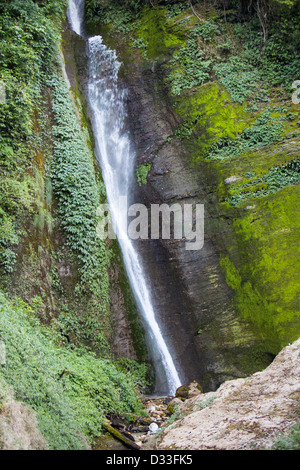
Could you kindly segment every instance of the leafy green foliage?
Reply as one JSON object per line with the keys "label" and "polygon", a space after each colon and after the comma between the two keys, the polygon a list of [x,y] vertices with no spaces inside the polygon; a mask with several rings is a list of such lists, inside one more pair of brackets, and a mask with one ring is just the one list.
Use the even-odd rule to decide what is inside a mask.
{"label": "leafy green foliage", "polygon": [[269,84],[273,86],[283,85],[288,91],[295,77],[299,76],[300,72],[299,59],[299,51],[300,37],[298,23],[299,25],[299,14],[288,19],[280,17],[273,23],[270,31],[269,38],[262,53],[261,48],[261,36],[258,22],[255,17],[250,21],[242,24],[238,23],[232,26],[236,37],[243,46],[240,54],[243,62],[247,64],[250,70],[254,68],[257,72],[258,76],[263,84]]}
{"label": "leafy green foliage", "polygon": [[93,158],[77,118],[65,81],[61,79],[54,78],[48,83],[53,87],[54,93],[53,111],[55,116],[56,124],[54,131],[55,138],[54,159],[52,163],[52,172],[53,186],[59,200],[59,211],[64,229],[67,235],[68,246],[75,252],[81,264],[80,268],[82,285],[87,289],[98,289],[101,284],[101,291],[104,304],[109,301],[109,282],[107,269],[110,264],[109,253],[104,242],[97,237],[96,228],[98,220],[96,214],[98,206],[105,197],[105,193],[100,193],[99,188],[103,190],[103,186],[97,184],[94,168]]}
{"label": "leafy green foliage", "polygon": [[173,5],[168,5],[168,7],[167,18],[171,19],[182,13],[184,11],[189,8],[189,6],[188,2],[182,2],[178,3],[174,3]]}
{"label": "leafy green foliage", "polygon": [[132,43],[132,47],[135,47],[141,50],[141,53],[144,58],[147,59],[147,53],[148,43],[142,38],[136,38],[138,39],[133,39]]}
{"label": "leafy green foliage", "polygon": [[245,199],[263,197],[276,192],[280,189],[288,186],[300,184],[300,159],[290,160],[289,164],[273,167],[264,176],[256,177],[249,176],[251,181],[238,185],[233,185],[229,192],[230,195],[227,200],[229,201],[231,205],[236,206],[241,203]]}
{"label": "leafy green foliage", "polygon": [[169,63],[173,68],[171,72],[166,79],[166,82],[170,85],[172,94],[179,95],[182,90],[189,89],[202,84],[210,78],[211,69],[212,63],[212,59],[206,59],[204,52],[199,49],[196,40],[192,39],[188,39],[185,46],[180,49],[172,58]]}
{"label": "leafy green foliage", "polygon": [[290,433],[288,435],[284,435],[277,440],[275,442],[272,448],[272,450],[300,450],[300,421],[298,421],[295,425],[291,427]]}
{"label": "leafy green foliage", "polygon": [[43,11],[31,0],[12,0],[14,1],[1,3],[0,8],[0,41],[1,59],[0,78],[6,85],[7,98],[6,103],[0,107],[0,125],[2,132],[2,137],[14,137],[18,140],[30,132],[31,115],[34,101],[39,95],[41,87],[45,82],[49,69],[52,65],[55,57],[58,35],[52,24],[51,19],[44,16]]}
{"label": "leafy green foliage", "polygon": [[83,350],[63,348],[57,345],[58,338],[46,329],[40,326],[33,307],[22,303],[13,307],[0,292],[0,337],[6,346],[6,367],[0,373],[13,388],[16,398],[31,406],[36,412],[40,430],[52,449],[68,450],[85,448],[86,441],[101,433],[101,427],[105,415],[112,413],[126,414],[141,411],[141,405],[138,398],[139,393],[137,384],[143,384],[145,370],[143,366],[124,364],[117,367],[110,361],[96,358]]}
{"label": "leafy green foliage", "polygon": [[214,36],[220,34],[220,31],[218,25],[212,22],[204,22],[199,25],[192,31],[191,36],[196,37],[200,37],[205,41],[211,41]]}
{"label": "leafy green foliage", "polygon": [[151,169],[151,163],[147,164],[144,164],[140,165],[136,171],[137,179],[139,186],[142,186],[142,184],[147,184],[147,178],[148,174]]}
{"label": "leafy green foliage", "polygon": [[15,262],[15,253],[13,249],[18,243],[21,221],[25,217],[30,218],[35,204],[34,200],[36,183],[32,170],[32,151],[28,143],[33,133],[33,112],[41,97],[41,91],[45,84],[49,70],[55,61],[57,50],[58,32],[53,23],[58,21],[64,11],[66,3],[64,0],[50,0],[47,4],[30,0],[14,0],[0,3],[0,80],[5,84],[6,98],[5,103],[0,105],[0,182],[2,191],[0,197],[0,267],[3,272],[12,272]]}
{"label": "leafy green foliage", "polygon": [[222,138],[216,143],[212,145],[209,153],[208,158],[212,160],[223,160],[241,155],[242,153],[255,148],[273,143],[279,140],[283,131],[283,123],[285,119],[283,116],[273,116],[274,110],[271,108],[266,110],[258,117],[250,128],[247,128],[234,140],[227,138]]}
{"label": "leafy green foliage", "polygon": [[131,2],[132,5],[123,4],[117,1],[113,2],[100,3],[99,1],[95,0],[86,0],[86,23],[88,28],[93,26],[95,22],[104,25],[111,25],[116,32],[122,32],[122,33],[131,31],[132,29],[131,21],[135,18],[135,13],[138,8],[137,2]]}
{"label": "leafy green foliage", "polygon": [[197,402],[197,409],[201,410],[211,405],[216,398],[217,398],[216,396],[212,396],[212,397],[205,399],[207,400]]}
{"label": "leafy green foliage", "polygon": [[58,78],[54,75],[48,82],[53,94],[53,104],[52,108],[56,124],[53,128],[54,142],[54,150],[50,168],[54,194],[58,202],[57,210],[62,229],[66,239],[63,258],[67,255],[72,266],[76,266],[76,275],[71,299],[68,294],[60,304],[60,311],[57,321],[57,328],[63,332],[66,338],[72,337],[76,345],[83,345],[95,351],[103,357],[111,357],[109,339],[112,333],[113,324],[110,315],[110,285],[109,270],[111,263],[112,253],[105,241],[98,238],[96,229],[99,219],[97,212],[99,204],[106,202],[105,187],[95,167],[94,157],[82,126],[77,117],[72,99],[66,84],[63,78]]}
{"label": "leafy green foliage", "polygon": [[260,74],[256,69],[236,56],[232,56],[225,62],[216,64],[213,69],[219,80],[230,94],[233,101],[242,103],[247,99],[252,99],[257,95],[262,96],[263,92],[259,87],[259,82]]}
{"label": "leafy green foliage", "polygon": [[10,218],[0,207],[0,263],[4,268],[6,272],[12,272],[15,262],[15,253],[10,247],[18,243],[18,237],[15,229],[13,223],[11,216]]}

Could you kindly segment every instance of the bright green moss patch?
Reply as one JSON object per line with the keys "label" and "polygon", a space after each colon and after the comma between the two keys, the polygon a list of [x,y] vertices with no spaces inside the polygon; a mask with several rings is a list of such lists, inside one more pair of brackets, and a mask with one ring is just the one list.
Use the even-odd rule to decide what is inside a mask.
{"label": "bright green moss patch", "polygon": [[148,174],[151,169],[152,164],[150,163],[148,164],[144,164],[140,165],[136,171],[137,179],[137,181],[140,187],[143,184],[147,184],[147,178]]}
{"label": "bright green moss patch", "polygon": [[239,240],[239,262],[234,262],[227,256],[221,258],[221,265],[225,273],[227,283],[235,291],[237,304],[240,312],[247,320],[251,320],[260,330],[266,333],[268,338],[277,338],[278,347],[282,347],[298,338],[300,334],[299,303],[299,274],[300,270],[298,241],[300,221],[299,213],[296,209],[300,193],[298,185],[280,190],[266,199],[257,200],[253,209],[246,212],[234,222],[234,228]]}
{"label": "bright green moss patch", "polygon": [[244,106],[238,103],[234,103],[227,92],[216,82],[210,82],[190,92],[183,93],[176,101],[175,109],[184,122],[181,126],[187,126],[192,129],[195,136],[192,142],[187,142],[193,149],[191,156],[193,162],[200,162],[207,156],[212,145],[222,139],[235,139],[246,127],[253,118],[244,110]]}
{"label": "bright green moss patch", "polygon": [[179,46],[183,44],[183,33],[171,23],[168,23],[166,16],[166,12],[162,10],[151,9],[145,10],[139,20],[137,28],[135,32],[136,37],[143,41],[147,46],[147,57],[151,59],[166,55],[170,55],[174,49],[178,48]]}

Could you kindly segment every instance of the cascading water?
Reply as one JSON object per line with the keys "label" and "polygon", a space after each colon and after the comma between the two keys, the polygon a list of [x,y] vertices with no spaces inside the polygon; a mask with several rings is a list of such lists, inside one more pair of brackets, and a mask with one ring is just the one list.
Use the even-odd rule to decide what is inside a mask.
{"label": "cascading water", "polygon": [[[126,115],[124,103],[125,92],[119,89],[117,80],[120,64],[117,60],[115,52],[109,49],[103,44],[101,35],[88,39],[89,63],[88,99],[95,141],[95,154],[100,164],[106,189],[111,216],[118,238],[131,287],[134,295],[144,324],[148,349],[156,371],[156,394],[173,395],[181,383],[175,366],[157,322],[151,301],[151,296],[140,258],[134,246],[127,233],[127,212],[133,181],[135,156],[131,149],[129,135],[124,129],[124,122]],[[84,0],[70,0],[68,16],[71,27],[79,35],[82,31]]]}
{"label": "cascading water", "polygon": [[71,28],[73,31],[79,35],[81,35],[83,31],[82,32],[83,27],[84,9],[85,1],[83,0],[69,0],[69,4],[67,13],[67,17]]}

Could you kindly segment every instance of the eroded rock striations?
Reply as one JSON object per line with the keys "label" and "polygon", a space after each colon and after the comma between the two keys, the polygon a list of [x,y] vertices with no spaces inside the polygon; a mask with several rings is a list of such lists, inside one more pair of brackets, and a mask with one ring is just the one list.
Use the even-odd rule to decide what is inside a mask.
{"label": "eroded rock striations", "polygon": [[226,283],[219,262],[219,254],[225,251],[228,242],[235,244],[231,222],[222,212],[218,205],[215,191],[218,183],[217,175],[213,173],[210,165],[205,163],[196,170],[190,166],[188,151],[180,141],[167,139],[172,133],[178,118],[169,104],[162,80],[161,72],[158,67],[154,72],[150,70],[138,70],[126,75],[125,82],[129,90],[128,105],[133,140],[137,156],[137,167],[141,161],[151,162],[152,166],[147,179],[147,184],[136,188],[136,201],[141,202],[147,206],[151,204],[205,204],[205,240],[202,250],[189,251],[185,250],[185,241],[164,240],[139,242],[140,250],[145,260],[150,278],[153,280],[153,293],[158,312],[161,312],[161,322],[177,363],[183,372],[184,381],[198,380],[206,391],[214,389],[228,378],[244,376],[268,365],[270,361],[270,357],[261,338],[254,332],[252,327],[238,315],[233,303],[233,292]]}

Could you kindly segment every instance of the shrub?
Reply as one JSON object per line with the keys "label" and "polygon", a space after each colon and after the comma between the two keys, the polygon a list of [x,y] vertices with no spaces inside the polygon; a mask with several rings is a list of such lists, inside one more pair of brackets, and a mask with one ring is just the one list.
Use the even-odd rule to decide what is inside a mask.
{"label": "shrub", "polygon": [[298,421],[295,425],[291,427],[291,431],[288,435],[282,436],[276,440],[272,448],[272,450],[300,450],[300,421]]}
{"label": "shrub", "polygon": [[140,165],[136,171],[137,179],[139,186],[142,186],[142,184],[147,184],[147,178],[148,174],[151,169],[151,163],[147,164],[144,164]]}

